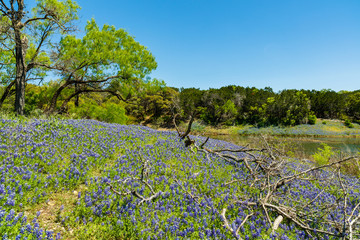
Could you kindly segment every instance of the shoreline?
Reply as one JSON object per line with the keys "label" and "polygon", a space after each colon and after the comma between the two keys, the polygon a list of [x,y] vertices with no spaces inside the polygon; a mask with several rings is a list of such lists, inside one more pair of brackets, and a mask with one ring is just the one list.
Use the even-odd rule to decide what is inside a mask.
{"label": "shoreline", "polygon": [[[344,129],[350,133],[345,134],[336,134],[340,132],[338,128],[332,131],[328,130],[329,129],[324,130],[324,134],[309,134],[305,133],[305,130],[301,131],[302,130],[295,130],[300,133],[277,133],[273,131],[274,127],[257,128],[248,126],[243,127],[239,126],[234,126],[222,128],[217,128],[206,126],[201,130],[197,129],[192,129],[191,132],[193,135],[216,136],[227,136],[225,135],[234,136],[254,136],[254,137],[258,136],[265,135],[273,137],[280,137],[303,138],[360,138],[360,128],[350,129]],[[159,131],[176,131],[176,128],[158,128],[154,126],[150,126],[150,127]],[[288,127],[284,128],[276,127],[278,129],[284,129],[284,131],[291,131],[293,127]],[[247,131],[249,129],[256,131],[251,133],[241,132],[242,131]],[[316,126],[314,125],[307,125],[310,126]]]}

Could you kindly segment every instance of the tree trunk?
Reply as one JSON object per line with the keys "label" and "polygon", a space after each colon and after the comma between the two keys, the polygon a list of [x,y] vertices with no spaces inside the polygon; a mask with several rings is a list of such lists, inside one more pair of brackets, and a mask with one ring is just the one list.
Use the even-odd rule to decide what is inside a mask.
{"label": "tree trunk", "polygon": [[[75,98],[75,107],[78,107],[79,105],[79,94],[77,94]],[[79,90],[80,89],[78,84],[75,84],[75,92],[78,92]]]}
{"label": "tree trunk", "polygon": [[69,96],[69,97],[65,99],[60,108],[60,111],[58,112],[63,113],[65,112],[65,109],[69,101],[74,97],[78,97],[80,93],[84,92],[80,90],[78,91],[77,91]]}
{"label": "tree trunk", "polygon": [[1,95],[0,104],[0,110],[1,108],[3,103],[10,92],[11,88],[15,85],[15,80],[13,81],[6,87],[4,92],[2,96]]}
{"label": "tree trunk", "polygon": [[25,58],[27,41],[25,37],[22,39],[20,30],[19,29],[15,29],[15,39],[16,45],[15,49],[16,61],[16,73],[15,84],[16,88],[15,105],[15,112],[19,115],[23,115],[24,113],[25,101],[25,91],[26,75]]}
{"label": "tree trunk", "polygon": [[68,81],[66,83],[59,87],[58,91],[57,89],[53,96],[50,102],[50,104],[47,110],[48,113],[53,113],[56,108],[56,104],[57,100],[60,95],[60,94],[62,91],[63,90],[69,85],[73,83],[74,82]]}

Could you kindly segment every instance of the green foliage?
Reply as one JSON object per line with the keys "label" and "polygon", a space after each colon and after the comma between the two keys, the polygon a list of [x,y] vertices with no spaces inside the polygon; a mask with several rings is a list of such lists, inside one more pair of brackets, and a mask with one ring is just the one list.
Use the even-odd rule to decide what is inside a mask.
{"label": "green foliage", "polygon": [[223,118],[226,125],[230,125],[234,124],[234,121],[238,113],[238,112],[235,105],[231,100],[227,100],[227,102],[221,107],[222,112],[222,116],[221,117]]}
{"label": "green foliage", "polygon": [[101,121],[112,123],[125,124],[129,118],[125,115],[125,111],[124,107],[119,104],[114,103],[110,102],[106,102],[99,105],[95,102],[90,102],[87,104],[82,104],[78,107],[73,106],[73,102],[70,106],[69,112],[73,118],[80,118],[95,119]]}
{"label": "green foliage", "polygon": [[306,94],[300,91],[297,91],[293,93],[289,91],[285,91],[281,92],[280,96],[281,102],[283,102],[288,105],[285,117],[282,118],[282,124],[291,126],[300,124],[305,122],[310,112],[310,103],[309,99]]}
{"label": "green foliage", "polygon": [[198,116],[206,123],[216,126],[217,124],[231,125],[242,123],[252,124],[258,127],[262,127],[272,125],[278,125],[291,126],[306,123],[311,112],[310,100],[305,91],[289,90],[284,90],[277,94],[273,92],[271,88],[258,89],[254,88],[246,88],[233,86],[229,86],[218,89],[211,89],[204,91],[192,88],[190,89],[182,89],[179,96],[179,107],[186,117],[195,110],[199,112]]}
{"label": "green foliage", "polygon": [[265,127],[268,121],[268,115],[266,114],[268,107],[268,105],[267,104],[263,104],[263,105],[259,107],[255,106],[251,106],[249,110],[251,111],[249,113],[251,117],[250,120],[250,122],[254,124],[258,127]]}
{"label": "green foliage", "polygon": [[[78,4],[74,1],[70,0],[37,0],[37,6],[33,9],[32,10],[34,17],[37,18],[41,17],[45,14],[50,13],[50,12],[54,14],[55,13],[59,26],[63,26],[69,23],[74,20],[77,20],[78,18],[77,12],[80,8]],[[42,23],[40,21],[39,24],[41,24]],[[45,25],[43,22],[42,24]]]}
{"label": "green foliage", "polygon": [[195,88],[191,88],[183,89],[183,87],[180,91],[178,103],[178,109],[179,107],[181,112],[182,111],[184,116],[187,117],[191,115],[196,111],[199,111],[203,104],[202,102],[203,92],[204,91]]}
{"label": "green foliage", "polygon": [[24,110],[25,114],[29,115],[36,110],[45,110],[46,107],[59,84],[53,81],[50,81],[40,86],[32,84],[28,84],[26,93],[25,97],[26,105]]}
{"label": "green foliage", "polygon": [[102,121],[113,123],[124,124],[127,122],[127,118],[125,114],[125,110],[121,105],[113,103],[107,103],[98,108],[101,108],[95,110],[96,116],[95,114],[95,119],[98,119]]}
{"label": "green foliage", "polygon": [[[16,71],[15,64],[15,59],[13,53],[2,48],[0,48],[0,62],[2,63],[6,63],[0,70],[0,84],[6,86],[13,80],[13,76],[15,75],[15,69]],[[0,18],[0,27],[5,27],[3,26],[8,24],[9,23],[4,23],[5,20],[7,22],[5,18]],[[10,42],[7,42],[7,45],[11,48],[10,49],[14,48],[14,46],[9,46],[14,44]],[[4,45],[6,42],[4,41],[3,41]],[[4,93],[1,93],[1,97],[2,95]]]}
{"label": "green foliage", "polygon": [[360,92],[355,92],[350,94],[349,94],[346,100],[345,107],[345,111],[347,115],[351,120],[355,121],[359,121],[360,119]]}
{"label": "green foliage", "polygon": [[335,154],[330,146],[324,143],[322,143],[322,148],[318,148],[318,152],[317,152],[314,154],[312,156],[317,164],[322,165],[328,164],[331,157]]}
{"label": "green foliage", "polygon": [[313,111],[317,117],[322,118],[338,119],[343,111],[344,111],[344,103],[345,95],[341,93],[338,93],[332,90],[328,89],[322,89],[324,90],[316,91],[315,90],[309,91],[305,91],[305,92],[310,99],[311,103],[311,111]]}
{"label": "green foliage", "polygon": [[127,102],[126,106],[127,114],[133,118],[133,122],[145,124],[150,123],[160,126],[168,125],[172,120],[173,113],[172,110],[174,106],[174,99],[178,96],[178,92],[173,88],[167,87],[164,81],[156,79],[153,79],[145,81],[139,85],[136,91],[132,92],[132,98]]}
{"label": "green foliage", "polygon": [[[154,57],[148,49],[139,43],[123,29],[117,29],[113,26],[105,25],[100,29],[93,18],[87,24],[85,28],[85,36],[80,39],[75,36],[69,35],[63,38],[60,43],[61,53],[61,62],[66,63],[69,68],[76,68],[75,74],[80,76],[91,73],[92,80],[116,75],[120,75],[117,80],[129,79],[130,76],[143,77],[148,74],[158,66]],[[77,69],[82,63],[87,67]]]}
{"label": "green foliage", "polygon": [[[68,102],[74,97],[79,98],[79,95],[86,92],[107,92],[116,96],[120,99],[128,98],[134,91],[134,89],[139,89],[144,84],[142,79],[154,69],[158,66],[154,57],[148,49],[139,43],[123,29],[117,29],[113,26],[104,24],[101,29],[93,19],[87,22],[85,29],[85,36],[81,38],[71,35],[62,38],[60,42],[58,57],[55,67],[63,78],[61,84],[54,94],[48,110],[52,112],[56,110],[56,103],[60,94],[65,90],[71,89],[72,90],[60,108],[60,112],[64,110]],[[125,92],[127,97],[122,97]],[[57,68],[60,64],[61,68]]]}
{"label": "green foliage", "polygon": [[316,117],[315,115],[311,114],[310,116],[309,114],[308,120],[308,124],[313,125],[317,124],[316,123],[317,118]]}
{"label": "green foliage", "polygon": [[354,126],[349,119],[347,119],[344,121],[344,125],[349,128],[354,128]]}
{"label": "green foliage", "polygon": [[317,117],[338,118],[348,118],[355,122],[360,121],[360,95],[360,91],[350,92],[335,92],[327,89],[319,91],[295,90],[283,90],[278,93],[274,93],[271,88],[267,88],[261,89],[237,86],[229,86],[218,89],[201,90],[192,88],[180,90],[178,105],[181,111],[187,116],[195,110],[199,112],[198,117],[206,123],[215,126],[223,124],[227,125],[238,124],[251,124],[257,127],[265,127],[273,125],[292,126],[308,123],[311,124],[316,124]]}

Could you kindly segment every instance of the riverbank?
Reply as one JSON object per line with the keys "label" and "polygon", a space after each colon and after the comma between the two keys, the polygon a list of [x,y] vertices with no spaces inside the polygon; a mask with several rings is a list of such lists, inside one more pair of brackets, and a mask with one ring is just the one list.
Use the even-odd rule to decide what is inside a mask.
{"label": "riverbank", "polygon": [[[360,126],[356,123],[352,129],[344,126],[343,122],[335,120],[320,120],[314,125],[305,124],[291,127],[276,127],[274,126],[262,128],[258,128],[249,125],[241,126],[234,126],[218,128],[203,125],[195,121],[192,126],[191,134],[196,135],[205,136],[234,143],[241,146],[249,145],[253,147],[261,147],[263,141],[261,136],[266,136],[267,141],[277,148],[282,150],[286,155],[302,159],[312,159],[312,155],[320,149],[323,143],[327,144],[335,151],[337,151],[341,154],[355,154],[359,152],[360,144]],[[186,129],[187,125],[183,123],[178,127],[182,130]],[[175,131],[175,129],[157,129],[160,130]]]}
{"label": "riverbank", "polygon": [[195,122],[192,127],[192,132],[196,134],[201,134],[213,136],[214,135],[237,135],[250,136],[267,135],[271,136],[294,137],[360,137],[360,125],[353,123],[354,128],[349,128],[345,126],[343,122],[334,120],[319,120],[315,125],[304,124],[290,127],[286,127],[272,126],[260,128],[250,125],[233,126],[229,127],[216,128],[209,126],[205,126],[199,123]]}

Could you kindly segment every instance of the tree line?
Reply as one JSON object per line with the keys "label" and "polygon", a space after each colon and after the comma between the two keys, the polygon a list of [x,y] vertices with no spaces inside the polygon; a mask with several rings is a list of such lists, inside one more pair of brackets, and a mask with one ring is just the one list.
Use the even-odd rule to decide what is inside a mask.
{"label": "tree line", "polygon": [[336,92],[330,89],[316,90],[304,90],[286,89],[275,93],[270,87],[260,89],[253,87],[227,86],[219,89],[200,90],[195,88],[180,89],[179,94],[179,109],[184,109],[183,115],[187,116],[194,114],[203,121],[208,124],[216,126],[220,124],[226,125],[251,124],[259,127],[273,125],[291,126],[301,124],[315,124],[316,118],[335,119],[346,120],[352,122],[360,122],[360,91],[344,91]]}
{"label": "tree line", "polygon": [[[185,121],[192,116],[206,124],[214,126],[227,125],[251,124],[258,127],[273,125],[291,126],[299,124],[314,124],[317,118],[347,120],[345,121],[360,123],[360,91],[344,91],[336,92],[330,89],[316,90],[296,90],[292,89],[275,92],[270,88],[259,89],[254,87],[228,86],[217,89],[202,90],[194,88],[183,88],[179,89],[166,86],[165,82],[157,79],[140,80],[136,85],[123,85],[116,88],[118,94],[113,94],[108,88],[103,91],[84,91],[71,98],[77,92],[74,87],[64,88],[57,98],[53,113],[58,113],[77,118],[90,118],[108,122],[125,123],[150,124],[167,127],[171,127],[174,114],[179,114],[179,118]],[[25,98],[27,103],[24,109],[25,114],[34,114],[46,111],[52,103],[54,96],[64,83],[62,80],[48,82],[40,85],[28,84]],[[12,111],[15,96],[10,94],[2,106],[3,110]],[[0,94],[4,91],[5,85],[0,88]],[[125,98],[119,97],[119,95],[127,96]]]}

